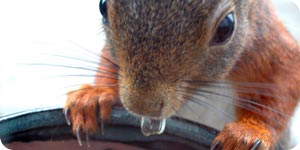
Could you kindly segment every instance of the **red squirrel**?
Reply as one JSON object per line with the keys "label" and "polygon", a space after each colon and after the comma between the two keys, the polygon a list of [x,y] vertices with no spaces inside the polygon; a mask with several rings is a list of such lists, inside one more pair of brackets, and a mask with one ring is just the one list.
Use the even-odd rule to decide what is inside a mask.
{"label": "red squirrel", "polygon": [[100,119],[105,123],[110,119],[111,107],[120,102],[129,112],[138,116],[145,116],[155,119],[161,119],[170,117],[175,114],[196,91],[199,87],[203,87],[212,82],[230,84],[236,89],[236,113],[237,117],[234,122],[226,124],[222,131],[216,137],[211,147],[212,150],[242,150],[246,149],[257,150],[272,150],[286,128],[299,102],[300,92],[300,52],[299,46],[276,15],[270,0],[163,0],[159,1],[149,0],[100,0],[100,10],[103,17],[103,24],[106,35],[106,44],[102,51],[98,71],[93,85],[84,85],[78,90],[70,92],[64,109],[68,112],[74,133],[79,131],[90,134],[95,133],[98,127],[96,111],[99,106]]}

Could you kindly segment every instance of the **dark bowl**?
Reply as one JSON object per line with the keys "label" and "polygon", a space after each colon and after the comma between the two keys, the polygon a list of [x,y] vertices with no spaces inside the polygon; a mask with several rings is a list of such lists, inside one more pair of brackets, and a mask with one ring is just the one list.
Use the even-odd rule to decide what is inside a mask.
{"label": "dark bowl", "polygon": [[117,108],[113,109],[110,123],[105,126],[105,133],[103,136],[99,131],[90,137],[89,148],[87,142],[83,142],[83,146],[80,147],[77,142],[76,137],[71,131],[71,127],[67,125],[61,108],[47,108],[18,113],[6,116],[0,118],[0,138],[4,145],[10,149],[16,150],[20,149],[25,150],[32,150],[39,149],[48,150],[81,149],[114,150],[120,149],[124,150],[128,149],[133,150],[137,149],[174,150],[180,150],[184,149],[193,150],[208,150],[214,138],[218,132],[217,130],[186,120],[178,118],[171,118],[167,120],[166,127],[164,133],[160,135],[150,136],[144,136],[140,129],[140,118],[134,116],[123,109]]}

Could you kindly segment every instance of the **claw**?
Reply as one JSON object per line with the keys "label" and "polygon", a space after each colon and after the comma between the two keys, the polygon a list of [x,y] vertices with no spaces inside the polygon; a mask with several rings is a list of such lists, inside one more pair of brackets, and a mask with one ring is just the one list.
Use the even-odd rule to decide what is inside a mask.
{"label": "claw", "polygon": [[76,135],[79,146],[82,146],[81,133],[80,134],[81,130],[80,132],[80,127],[78,127],[76,131]]}
{"label": "claw", "polygon": [[258,150],[262,142],[260,141],[262,140],[258,140],[251,146],[250,150]]}
{"label": "claw", "polygon": [[64,114],[66,122],[70,127],[71,124],[70,117],[69,110],[67,107],[65,110],[64,108]]}
{"label": "claw", "polygon": [[104,123],[105,122],[101,121],[101,133],[103,136],[105,132],[104,129]]}
{"label": "claw", "polygon": [[222,147],[221,142],[216,142],[218,143],[214,143],[211,147],[210,150],[222,150]]}
{"label": "claw", "polygon": [[90,142],[89,136],[90,135],[86,134],[86,138],[87,146],[89,149],[91,147]]}

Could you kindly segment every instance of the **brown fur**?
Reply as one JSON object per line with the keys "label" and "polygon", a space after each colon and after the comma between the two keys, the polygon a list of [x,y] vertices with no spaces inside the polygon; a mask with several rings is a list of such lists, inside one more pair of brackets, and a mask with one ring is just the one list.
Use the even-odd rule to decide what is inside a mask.
{"label": "brown fur", "polygon": [[[221,142],[224,150],[239,149],[249,149],[256,140],[262,140],[261,149],[274,149],[275,144],[286,127],[295,108],[300,94],[300,71],[296,68],[300,68],[300,50],[296,42],[287,31],[281,22],[276,16],[269,0],[256,1],[226,0],[212,0],[208,1],[194,0],[187,1],[179,0],[166,0],[157,2],[152,0],[108,0],[107,4],[108,10],[108,23],[104,26],[107,34],[107,45],[103,51],[102,56],[118,64],[119,69],[108,65],[104,67],[100,65],[99,69],[119,73],[118,79],[104,78],[96,78],[96,85],[105,83],[116,84],[120,87],[99,87],[95,89],[88,87],[88,89],[70,93],[67,102],[66,108],[70,109],[74,132],[78,127],[84,130],[96,131],[95,109],[97,102],[100,106],[101,118],[109,118],[111,106],[116,103],[118,96],[125,108],[136,115],[149,116],[155,118],[165,118],[174,114],[183,104],[186,100],[178,93],[178,89],[183,85],[182,80],[216,81],[226,79],[234,83],[250,82],[275,85],[275,87],[266,89],[262,92],[271,93],[272,97],[263,96],[258,94],[237,93],[237,97],[246,99],[280,111],[282,114],[260,107],[263,113],[257,113],[237,107],[237,121],[226,125],[214,142]],[[222,45],[210,45],[210,41],[218,24],[224,16],[231,11],[235,13],[236,27],[234,33],[230,40]],[[239,84],[233,84],[238,90]],[[105,75],[105,73],[98,73],[98,75]]]}
{"label": "brown fur", "polygon": [[[95,85],[83,85],[77,90],[69,92],[66,104],[64,109],[70,111],[70,117],[72,124],[72,129],[75,133],[79,129],[81,129],[81,132],[91,134],[96,132],[98,127],[96,113],[96,107],[99,107],[100,111],[99,113],[102,122],[104,123],[109,121],[110,117],[111,107],[117,103],[118,93],[117,85],[117,80],[114,79],[112,75],[104,72],[97,72],[96,76],[100,78],[95,78]],[[100,64],[106,64],[99,66],[98,70],[108,71],[115,72],[113,65],[103,60]],[[110,58],[107,52],[107,48],[104,48],[102,53],[103,57]],[[106,86],[104,85],[109,84],[113,86]]]}
{"label": "brown fur", "polygon": [[[253,2],[249,20],[250,24],[249,32],[250,36],[248,44],[244,46],[246,48],[234,67],[230,72],[227,78],[232,81],[239,82],[273,83],[276,87],[268,90],[264,93],[272,93],[273,97],[266,97],[256,94],[251,94],[237,93],[240,98],[250,98],[251,100],[263,105],[268,106],[280,111],[286,115],[281,115],[275,112],[261,108],[265,113],[259,114],[245,110],[246,109],[237,108],[237,122],[231,130],[227,125],[217,140],[227,143],[228,147],[224,145],[224,149],[230,149],[235,142],[233,139],[241,139],[244,133],[248,134],[251,131],[257,130],[252,137],[250,135],[245,142],[249,144],[249,146],[258,139],[262,139],[263,143],[262,144],[265,149],[274,149],[274,144],[280,137],[281,133],[285,130],[297,104],[300,93],[300,72],[296,68],[300,68],[300,50],[295,40],[290,35],[283,25],[275,15],[275,12],[268,1],[264,1],[260,2]],[[235,128],[243,124],[248,124],[249,126],[242,132]],[[230,133],[236,136],[229,139],[226,135]],[[265,133],[265,131],[269,131],[269,133]],[[221,137],[225,135],[227,137]]]}

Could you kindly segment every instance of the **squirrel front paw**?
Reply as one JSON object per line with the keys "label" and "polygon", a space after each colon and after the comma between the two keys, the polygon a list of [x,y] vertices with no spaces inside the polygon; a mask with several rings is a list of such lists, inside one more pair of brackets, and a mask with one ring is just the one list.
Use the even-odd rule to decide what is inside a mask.
{"label": "squirrel front paw", "polygon": [[263,127],[259,125],[250,123],[240,122],[236,122],[238,123],[228,123],[215,139],[211,147],[211,150],[273,150],[274,148],[274,141],[270,131]]}
{"label": "squirrel front paw", "polygon": [[98,128],[97,119],[97,106],[99,109],[99,113],[101,121],[101,130],[103,134],[103,123],[109,121],[111,113],[111,109],[113,105],[117,103],[117,89],[114,87],[100,87],[88,85],[83,85],[77,90],[69,92],[67,96],[67,100],[66,104],[64,108],[65,115],[68,125],[72,125],[72,129],[75,134],[76,132],[77,138],[80,138],[80,133],[84,133],[88,135],[96,132]]}

